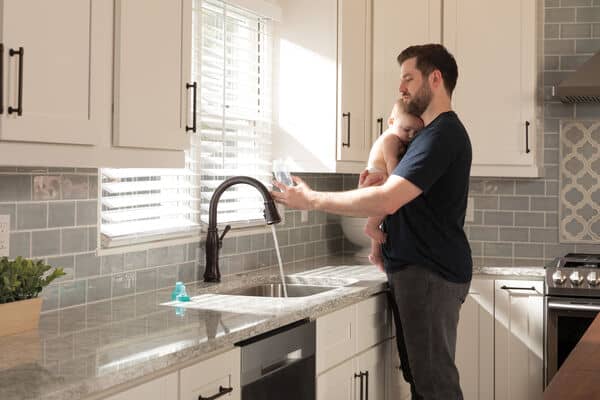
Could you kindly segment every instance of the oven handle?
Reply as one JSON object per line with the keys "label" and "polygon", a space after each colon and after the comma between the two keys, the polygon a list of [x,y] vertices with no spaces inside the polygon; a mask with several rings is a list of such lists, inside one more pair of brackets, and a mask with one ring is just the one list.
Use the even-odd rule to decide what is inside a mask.
{"label": "oven handle", "polygon": [[593,311],[600,311],[600,304],[573,304],[568,302],[554,301],[548,301],[548,309],[567,310]]}

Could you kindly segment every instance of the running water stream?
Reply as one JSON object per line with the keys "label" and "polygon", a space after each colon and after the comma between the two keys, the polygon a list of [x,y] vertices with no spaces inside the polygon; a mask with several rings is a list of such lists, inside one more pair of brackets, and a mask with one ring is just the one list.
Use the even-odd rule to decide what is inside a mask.
{"label": "running water stream", "polygon": [[279,247],[278,240],[276,234],[275,225],[271,225],[271,228],[273,236],[274,244],[277,256],[279,267],[280,276],[283,289],[284,297],[288,298],[286,284],[283,270],[283,266]]}

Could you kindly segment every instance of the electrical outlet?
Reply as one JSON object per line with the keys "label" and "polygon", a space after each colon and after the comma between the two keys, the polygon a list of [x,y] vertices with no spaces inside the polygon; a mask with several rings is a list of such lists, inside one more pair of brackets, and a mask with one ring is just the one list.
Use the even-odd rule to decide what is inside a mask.
{"label": "electrical outlet", "polygon": [[472,197],[468,197],[467,207],[465,217],[465,222],[474,222],[475,216],[475,211],[473,201],[474,201]]}
{"label": "electrical outlet", "polygon": [[10,245],[9,241],[10,237],[10,215],[0,215],[0,257],[9,256],[9,249]]}
{"label": "electrical outlet", "polygon": [[300,213],[301,223],[307,223],[308,221],[308,211],[306,210],[301,210]]}

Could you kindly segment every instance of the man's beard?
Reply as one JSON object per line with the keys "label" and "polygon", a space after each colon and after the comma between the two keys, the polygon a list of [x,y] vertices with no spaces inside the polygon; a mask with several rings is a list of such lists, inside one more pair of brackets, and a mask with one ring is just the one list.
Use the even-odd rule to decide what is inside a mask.
{"label": "man's beard", "polygon": [[410,98],[406,104],[407,112],[413,115],[421,117],[430,104],[432,98],[432,94],[431,89],[428,82],[425,80],[419,89],[412,98]]}

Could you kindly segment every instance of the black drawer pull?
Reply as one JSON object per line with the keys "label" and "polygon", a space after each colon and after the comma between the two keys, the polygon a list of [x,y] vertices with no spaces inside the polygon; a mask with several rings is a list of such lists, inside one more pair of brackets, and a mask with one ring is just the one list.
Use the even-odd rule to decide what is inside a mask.
{"label": "black drawer pull", "polygon": [[530,153],[529,142],[529,129],[530,123],[529,121],[525,121],[525,130],[526,136],[525,134],[526,144],[526,153]]}
{"label": "black drawer pull", "polygon": [[383,118],[379,117],[381,118],[377,118],[377,122],[379,129],[379,136],[381,136],[383,132]]}
{"label": "black drawer pull", "polygon": [[365,396],[365,400],[369,400],[369,371],[367,371],[363,374],[365,374],[366,380]]}
{"label": "black drawer pull", "polygon": [[22,107],[23,93],[23,65],[24,51],[23,47],[19,47],[19,51],[11,48],[9,51],[9,56],[19,55],[19,62],[18,93],[18,107],[16,108],[9,106],[8,109],[8,114],[12,114],[12,113],[16,112],[18,116],[21,116],[23,111]]}
{"label": "black drawer pull", "polygon": [[3,86],[4,78],[4,47],[3,43],[0,43],[0,114],[3,114],[4,110],[3,103],[4,90]]}
{"label": "black drawer pull", "polygon": [[506,290],[518,290],[533,291],[537,291],[535,287],[511,287],[503,285],[502,287],[501,285],[501,289]]}
{"label": "black drawer pull", "polygon": [[198,398],[198,400],[214,400],[229,393],[233,391],[233,389],[232,387],[226,388],[219,386],[219,393],[209,397],[204,397],[200,395]]}
{"label": "black drawer pull", "polygon": [[351,113],[349,112],[345,113],[342,113],[343,118],[347,117],[348,118],[347,125],[347,143],[344,143],[342,140],[342,147],[350,147],[350,143],[351,127]]}
{"label": "black drawer pull", "polygon": [[197,124],[197,115],[196,117],[197,111],[197,82],[193,82],[192,84],[188,83],[186,83],[186,89],[188,89],[188,91],[191,87],[193,90],[193,105],[192,126],[190,127],[186,125],[186,129],[185,127],[186,132],[191,131],[196,134]]}
{"label": "black drawer pull", "polygon": [[356,378],[360,378],[360,400],[365,400],[363,399],[364,383],[363,379],[364,377],[364,373],[362,372],[358,373],[360,374],[355,373],[354,376],[355,380]]}

